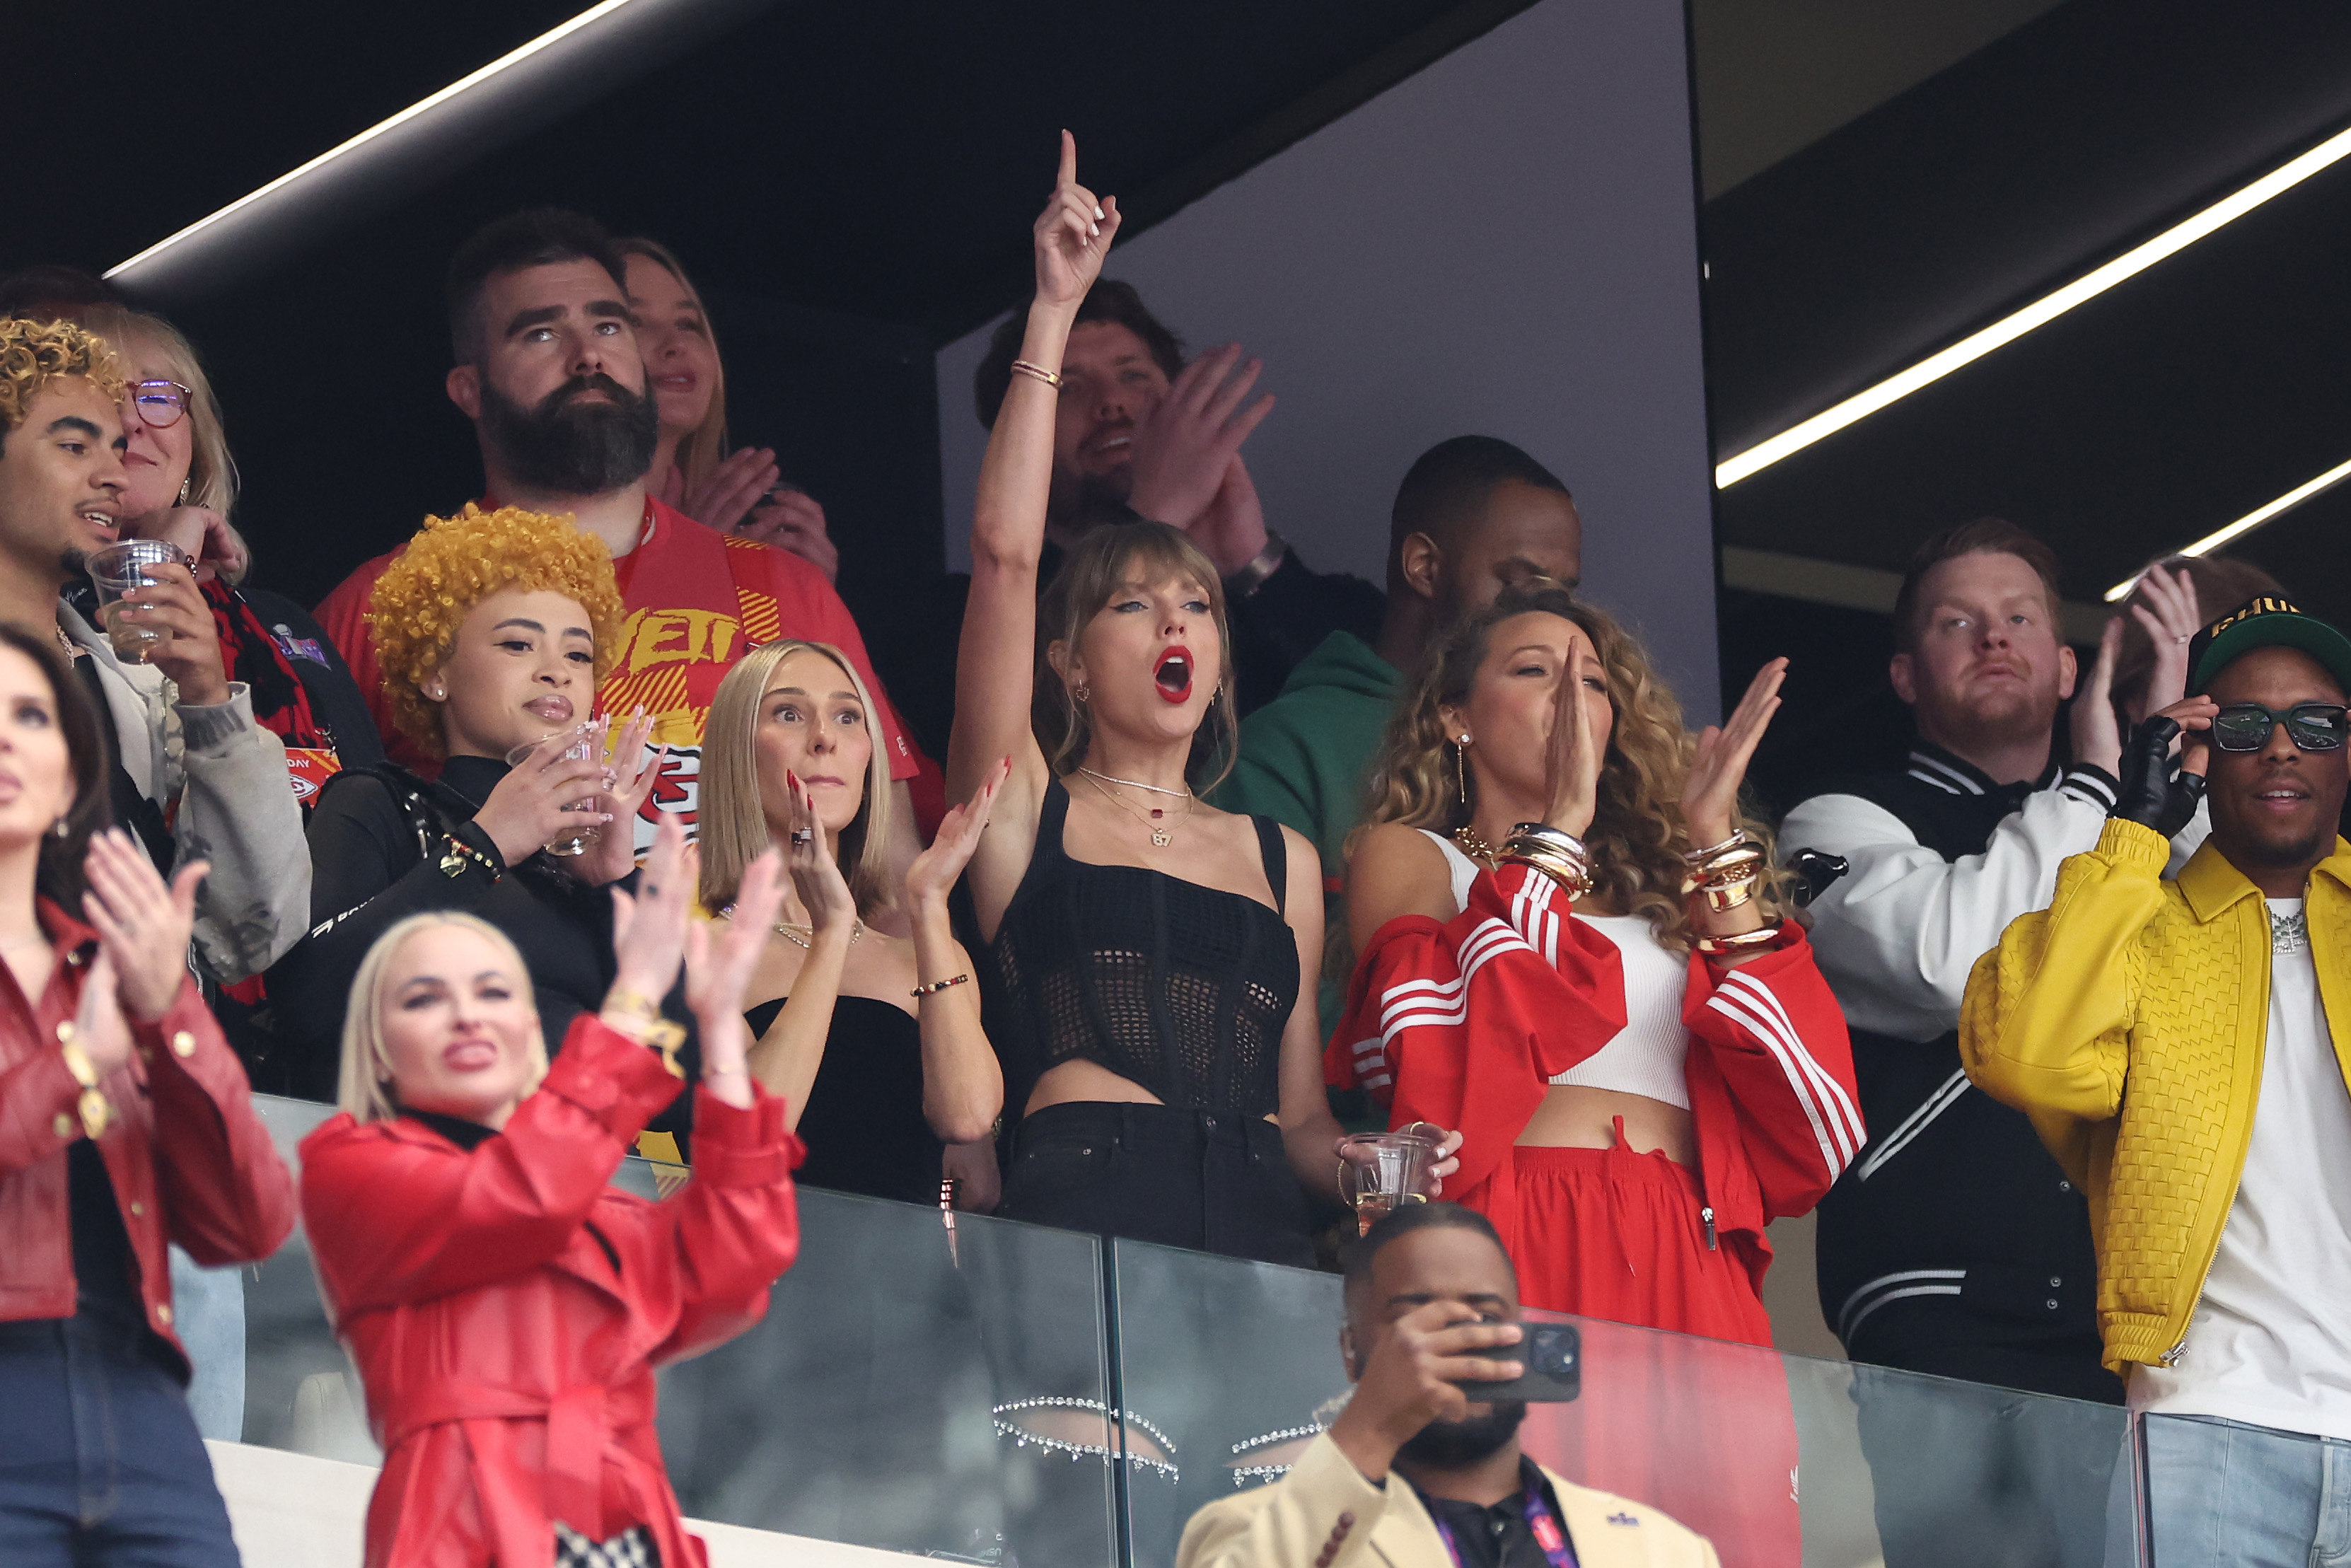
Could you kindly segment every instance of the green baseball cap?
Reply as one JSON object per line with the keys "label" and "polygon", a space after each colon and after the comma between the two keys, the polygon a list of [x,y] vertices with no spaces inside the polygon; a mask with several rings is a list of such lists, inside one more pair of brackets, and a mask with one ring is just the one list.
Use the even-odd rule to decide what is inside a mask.
{"label": "green baseball cap", "polygon": [[2285,646],[2302,651],[2318,662],[2332,674],[2347,696],[2351,696],[2351,638],[2327,622],[2305,613],[2282,597],[2260,595],[2202,629],[2189,643],[2189,694],[2202,694],[2225,666],[2248,651],[2267,646]]}

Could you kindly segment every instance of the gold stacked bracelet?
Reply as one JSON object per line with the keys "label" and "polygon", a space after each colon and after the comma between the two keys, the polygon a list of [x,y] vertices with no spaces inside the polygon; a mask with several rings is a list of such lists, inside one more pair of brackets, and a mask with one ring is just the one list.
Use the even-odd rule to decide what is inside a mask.
{"label": "gold stacked bracelet", "polygon": [[1749,903],[1754,896],[1765,858],[1761,847],[1750,842],[1743,830],[1738,830],[1722,842],[1686,853],[1684,859],[1689,869],[1680,886],[1684,896],[1700,896],[1712,913],[1726,914]]}
{"label": "gold stacked bracelet", "polygon": [[[1687,852],[1684,858],[1688,870],[1680,887],[1684,896],[1700,899],[1708,914],[1727,915],[1754,901],[1767,860],[1761,846],[1750,841],[1742,828],[1719,843]],[[1695,945],[1699,952],[1715,955],[1734,954],[1768,946],[1778,939],[1780,924],[1775,918],[1753,931],[1700,938]]]}
{"label": "gold stacked bracelet", "polygon": [[1593,882],[1589,852],[1580,840],[1563,831],[1538,822],[1517,823],[1497,858],[1502,862],[1525,865],[1543,874],[1560,887],[1572,904],[1590,890]]}

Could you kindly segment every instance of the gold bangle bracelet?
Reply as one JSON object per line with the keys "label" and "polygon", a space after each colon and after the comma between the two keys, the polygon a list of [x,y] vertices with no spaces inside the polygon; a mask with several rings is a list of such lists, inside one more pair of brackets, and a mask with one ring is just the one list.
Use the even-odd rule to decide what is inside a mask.
{"label": "gold bangle bracelet", "polygon": [[1682,879],[1681,891],[1686,895],[1709,886],[1725,886],[1742,880],[1750,880],[1759,874],[1764,863],[1764,857],[1760,850],[1751,847],[1730,852],[1706,865],[1693,869]]}
{"label": "gold bangle bracelet", "polygon": [[1063,379],[1061,375],[1042,366],[1025,360],[1015,360],[1009,368],[1012,372],[1029,376],[1057,391],[1061,390],[1063,385]]}
{"label": "gold bangle bracelet", "polygon": [[1699,952],[1711,955],[1729,953],[1733,954],[1762,946],[1778,939],[1782,932],[1782,926],[1776,922],[1753,931],[1726,936],[1699,938],[1694,945]]}
{"label": "gold bangle bracelet", "polygon": [[1570,903],[1573,903],[1590,890],[1591,883],[1588,870],[1566,862],[1564,857],[1514,852],[1507,848],[1499,858],[1504,862],[1524,865],[1551,880],[1564,892]]}
{"label": "gold bangle bracelet", "polygon": [[1760,879],[1750,876],[1736,882],[1721,884],[1709,884],[1698,890],[1708,909],[1716,914],[1726,914],[1751,902]]}

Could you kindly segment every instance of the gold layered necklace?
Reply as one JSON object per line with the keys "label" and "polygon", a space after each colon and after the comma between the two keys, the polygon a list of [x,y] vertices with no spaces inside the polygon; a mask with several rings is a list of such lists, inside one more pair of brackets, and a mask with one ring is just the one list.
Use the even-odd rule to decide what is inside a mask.
{"label": "gold layered necklace", "polygon": [[[1146,814],[1122,799],[1106,787],[1101,780],[1108,777],[1081,767],[1078,769],[1102,795],[1144,827],[1155,848],[1166,848],[1172,844],[1173,824],[1161,825],[1165,816],[1163,809],[1154,808]],[[1186,802],[1182,819],[1188,819],[1194,799],[1188,792],[1165,789],[1155,786],[1134,784],[1135,788],[1149,789],[1160,795],[1180,796]],[[1131,782],[1113,779],[1111,782],[1126,783]]]}
{"label": "gold layered necklace", "polygon": [[1478,862],[1490,868],[1495,864],[1496,852],[1476,830],[1473,824],[1466,823],[1453,831],[1451,837],[1463,852]]}
{"label": "gold layered necklace", "polygon": [[[815,933],[812,925],[778,922],[772,927],[776,933],[805,949],[812,950],[812,939]],[[862,919],[853,919],[850,943],[852,947],[862,933],[863,928]]]}

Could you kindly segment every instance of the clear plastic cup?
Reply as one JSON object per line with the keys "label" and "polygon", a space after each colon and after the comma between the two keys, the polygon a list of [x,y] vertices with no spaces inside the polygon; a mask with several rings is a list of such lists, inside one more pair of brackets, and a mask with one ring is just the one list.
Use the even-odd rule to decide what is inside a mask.
{"label": "clear plastic cup", "polygon": [[[595,737],[585,730],[572,730],[544,737],[538,741],[516,747],[507,754],[507,760],[510,767],[519,766],[548,742],[569,738],[560,754],[562,760],[602,760],[601,748]],[[601,829],[589,825],[578,834],[541,845],[543,852],[551,857],[567,858],[581,855],[599,835]],[[564,806],[564,810],[586,812],[595,809],[593,798]]]}
{"label": "clear plastic cup", "polygon": [[1356,1213],[1359,1235],[1366,1233],[1376,1221],[1401,1205],[1428,1201],[1437,1148],[1436,1138],[1417,1131],[1353,1134],[1341,1141],[1339,1178],[1342,1194]]}
{"label": "clear plastic cup", "polygon": [[170,634],[160,628],[124,622],[119,612],[125,595],[135,589],[158,583],[157,567],[190,564],[190,558],[176,545],[162,539],[126,539],[107,545],[88,556],[87,570],[98,595],[98,620],[109,637],[117,657],[128,663],[142,664]]}

